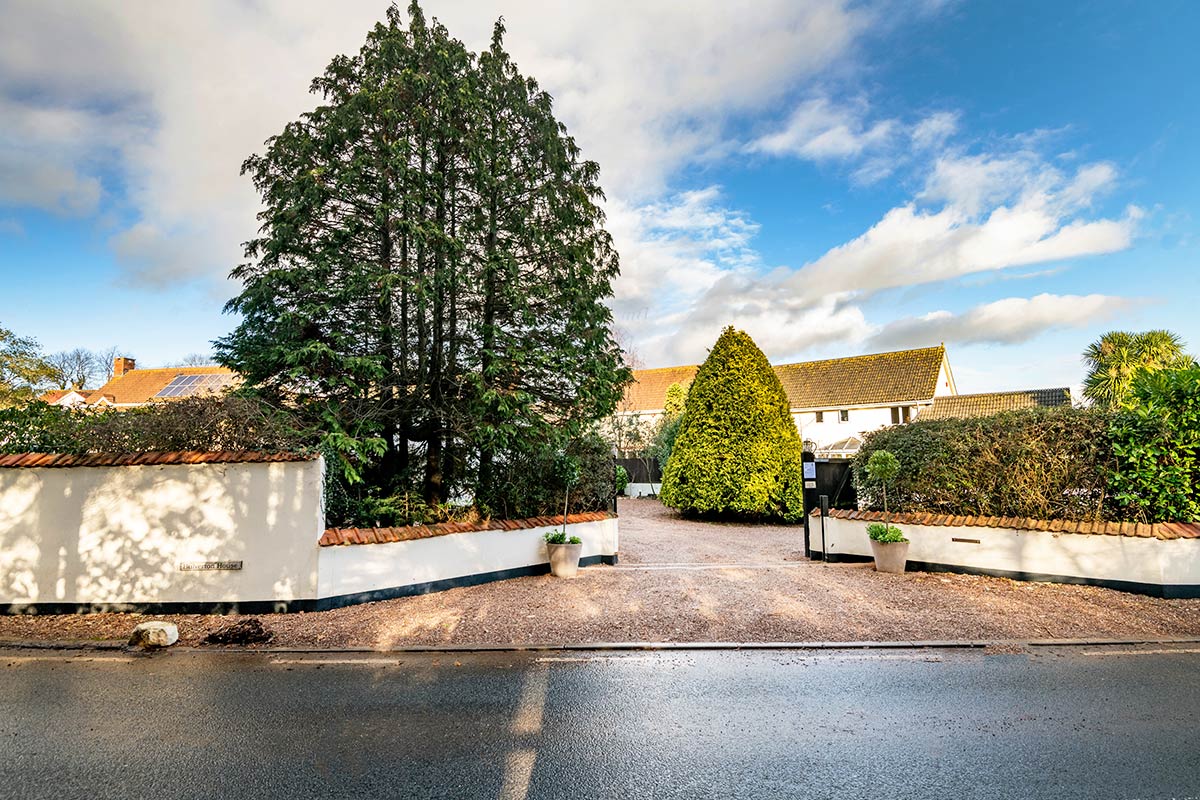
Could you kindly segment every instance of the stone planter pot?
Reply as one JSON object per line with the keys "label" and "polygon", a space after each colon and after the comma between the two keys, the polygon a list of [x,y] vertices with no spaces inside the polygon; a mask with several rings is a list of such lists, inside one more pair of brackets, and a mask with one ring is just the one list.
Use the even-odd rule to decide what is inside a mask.
{"label": "stone planter pot", "polygon": [[877,571],[892,573],[903,573],[905,569],[910,542],[882,542],[871,540],[871,546]]}
{"label": "stone planter pot", "polygon": [[577,575],[582,548],[582,544],[554,544],[546,543],[552,573],[555,577],[572,578]]}

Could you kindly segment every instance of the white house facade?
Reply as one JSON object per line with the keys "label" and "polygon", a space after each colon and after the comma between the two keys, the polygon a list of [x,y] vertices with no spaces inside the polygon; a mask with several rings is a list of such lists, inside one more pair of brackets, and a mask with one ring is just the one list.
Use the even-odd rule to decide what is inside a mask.
{"label": "white house facade", "polygon": [[[803,440],[822,458],[845,458],[853,456],[866,433],[890,425],[906,423],[933,405],[935,398],[957,395],[957,389],[944,346],[933,347],[774,366],[788,397],[792,417]],[[699,366],[690,366],[634,371],[634,382],[628,387],[617,415],[636,418],[650,426],[662,415],[667,391],[672,384],[691,385]]]}

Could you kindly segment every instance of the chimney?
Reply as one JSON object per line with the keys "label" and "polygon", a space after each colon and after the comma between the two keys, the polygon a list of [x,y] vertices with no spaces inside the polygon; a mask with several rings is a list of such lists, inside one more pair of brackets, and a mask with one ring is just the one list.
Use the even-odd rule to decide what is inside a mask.
{"label": "chimney", "polygon": [[135,359],[123,357],[115,357],[113,364],[113,378],[120,377],[130,371],[135,370]]}

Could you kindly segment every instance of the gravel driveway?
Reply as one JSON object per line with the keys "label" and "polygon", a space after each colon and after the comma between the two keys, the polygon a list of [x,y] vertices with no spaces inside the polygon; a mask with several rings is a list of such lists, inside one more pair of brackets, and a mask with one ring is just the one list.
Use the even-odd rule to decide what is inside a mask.
{"label": "gravel driveway", "polygon": [[[747,642],[972,639],[1034,639],[1089,637],[1200,636],[1200,600],[1162,600],[1093,587],[1016,582],[1000,578],[934,573],[882,574],[867,564],[830,564],[804,561],[802,527],[702,523],[680,519],[653,499],[621,500],[621,564],[585,568],[574,581],[536,576],[317,613],[261,616],[276,635],[273,646],[394,648],[406,645],[584,643],[627,641],[708,641]],[[141,617],[120,613],[82,616],[0,617],[0,641],[37,639],[82,640],[124,639]],[[175,614],[183,644],[196,645],[205,633],[239,618]]]}

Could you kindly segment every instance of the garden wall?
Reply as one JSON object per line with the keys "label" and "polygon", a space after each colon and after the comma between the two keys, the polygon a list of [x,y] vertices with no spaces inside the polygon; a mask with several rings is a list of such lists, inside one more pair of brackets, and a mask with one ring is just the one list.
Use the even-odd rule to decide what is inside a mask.
{"label": "garden wall", "polygon": [[[321,539],[318,595],[324,608],[439,590],[550,571],[543,534],[562,528],[562,518],[541,517],[525,520],[493,521],[479,525],[452,523],[404,528],[364,529],[330,529]],[[618,548],[618,519],[602,511],[569,515],[567,533],[583,539],[581,564],[616,563]]]}
{"label": "garden wall", "polygon": [[[1017,579],[1089,584],[1164,597],[1200,597],[1200,524],[1074,522],[1003,518],[937,516],[930,514],[892,514],[892,523],[901,527],[909,541],[909,568],[987,574]],[[830,559],[871,557],[866,524],[884,519],[881,512],[832,510],[822,522],[817,511],[811,520],[811,549],[818,555],[824,548]]]}
{"label": "garden wall", "polygon": [[[66,613],[113,610],[190,613],[313,610],[550,571],[542,534],[561,526],[561,517],[377,529],[323,529],[323,460],[289,454],[180,452],[114,456],[83,456],[32,454],[0,456],[0,613]],[[618,542],[616,518],[602,511],[568,517],[568,533],[584,539],[582,564],[616,563]]]}
{"label": "garden wall", "polygon": [[100,610],[166,604],[220,609],[250,603],[267,610],[317,595],[318,541],[323,529],[322,461],[288,454],[176,452],[118,456],[51,456],[36,454],[0,456],[0,612]]}

